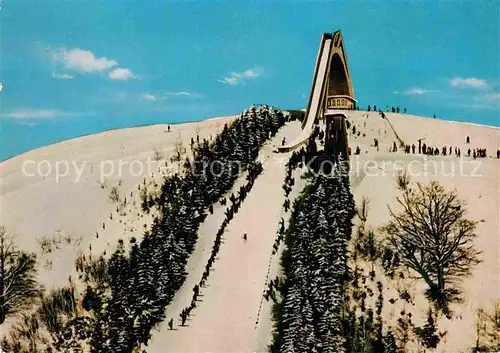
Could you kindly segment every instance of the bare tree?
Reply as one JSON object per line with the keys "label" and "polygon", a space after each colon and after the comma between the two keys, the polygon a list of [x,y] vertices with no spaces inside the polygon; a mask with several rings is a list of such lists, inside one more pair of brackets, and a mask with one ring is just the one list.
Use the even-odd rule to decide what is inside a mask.
{"label": "bare tree", "polygon": [[174,148],[174,154],[171,158],[171,162],[179,162],[182,160],[182,156],[185,152],[185,148],[182,141],[182,136],[180,132],[179,133],[176,140]]}
{"label": "bare tree", "polygon": [[492,313],[488,315],[490,327],[488,334],[491,344],[494,350],[499,351],[500,349],[500,300],[496,300]]}
{"label": "bare tree", "polygon": [[398,190],[405,191],[409,185],[410,183],[410,178],[406,170],[399,170],[395,178]]}
{"label": "bare tree", "polygon": [[161,161],[164,157],[164,155],[162,149],[157,150],[159,149],[154,148],[153,151],[153,157],[154,161]]}
{"label": "bare tree", "polygon": [[36,274],[36,256],[33,254],[29,254],[21,251],[16,248],[11,238],[7,233],[4,227],[0,225],[0,325],[4,322],[7,315],[15,313],[31,305],[32,299],[38,296],[38,286],[35,278]]}
{"label": "bare tree", "polygon": [[369,208],[369,201],[366,197],[362,197],[361,204],[360,206],[355,209],[356,213],[360,220],[364,223],[367,221],[368,212]]}
{"label": "bare tree", "polygon": [[439,309],[448,309],[447,305],[450,301],[460,299],[460,291],[456,285],[461,278],[470,275],[472,267],[480,262],[479,258],[480,252],[474,248],[475,229],[478,222],[465,219],[465,203],[458,198],[456,191],[447,192],[439,183],[433,181],[426,185],[417,184],[416,189],[407,185],[399,188],[402,192],[402,196],[396,199],[402,209],[398,213],[389,207],[391,218],[389,222],[382,230],[388,237],[390,245],[395,252],[399,253],[402,264],[417,272],[425,281],[429,287],[427,295],[438,304]]}
{"label": "bare tree", "polygon": [[47,338],[40,329],[40,322],[37,316],[27,313],[23,313],[15,324],[10,330],[8,340],[6,337],[2,342],[2,348],[7,352],[17,352],[21,353],[40,352],[44,345],[42,342],[46,342]]}
{"label": "bare tree", "polygon": [[77,313],[77,308],[75,294],[73,285],[70,286],[51,290],[48,294],[42,294],[40,306],[37,311],[40,321],[52,335],[56,335],[62,331],[67,321]]}
{"label": "bare tree", "polygon": [[476,344],[473,352],[490,351],[500,351],[500,300],[497,300],[494,305],[493,311],[489,314],[482,309],[477,309],[476,316]]}
{"label": "bare tree", "polygon": [[199,142],[199,135],[201,131],[201,129],[200,125],[197,124],[196,127],[195,131],[196,131],[197,138],[197,142]]}

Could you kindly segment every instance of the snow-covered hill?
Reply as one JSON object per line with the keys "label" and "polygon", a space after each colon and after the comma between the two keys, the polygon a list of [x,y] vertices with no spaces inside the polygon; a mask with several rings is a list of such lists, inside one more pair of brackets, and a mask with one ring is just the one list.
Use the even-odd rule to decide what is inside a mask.
{"label": "snow-covered hill", "polygon": [[[161,180],[166,164],[172,169],[177,165],[169,160],[176,149],[189,149],[190,138],[215,136],[231,117],[173,126],[169,133],[167,124],[111,131],[70,140],[28,152],[0,163],[1,193],[1,223],[16,236],[16,243],[24,250],[35,252],[39,255],[39,282],[48,288],[66,283],[69,276],[75,276],[74,262],[78,254],[91,252],[96,255],[113,250],[118,239],[137,234],[149,227],[152,217],[141,213],[139,183],[153,189]],[[468,203],[468,218],[486,221],[478,225],[476,246],[482,251],[482,263],[475,268],[472,277],[465,281],[465,302],[453,308],[456,316],[451,320],[439,321],[440,329],[449,331],[439,348],[443,352],[458,352],[474,343],[474,314],[478,307],[489,309],[495,300],[499,298],[500,248],[499,220],[500,162],[496,157],[500,142],[500,129],[493,127],[445,121],[408,115],[387,113],[387,120],[374,112],[355,111],[347,113],[351,125],[349,141],[352,152],[359,146],[360,154],[351,156],[351,188],[356,200],[367,198],[370,202],[367,225],[375,229],[386,222],[389,216],[387,205],[393,204],[396,193],[393,178],[396,168],[407,167],[414,181],[439,180],[447,189],[456,188],[460,197]],[[300,122],[291,122],[281,129],[277,136],[263,147],[260,154],[264,169],[238,213],[228,226],[214,271],[202,292],[201,300],[186,326],[169,332],[166,322],[154,331],[147,352],[264,352],[270,339],[271,320],[269,303],[261,300],[267,277],[273,277],[279,272],[279,256],[271,254],[275,236],[282,216],[284,165],[289,155],[272,153],[285,137],[290,141],[300,132]],[[209,215],[200,229],[198,243],[188,263],[188,277],[167,310],[167,319],[178,319],[178,314],[190,301],[193,285],[199,280],[217,230],[223,219],[224,208],[216,206],[213,215]],[[399,148],[398,138],[418,149],[418,141],[439,149],[440,156],[407,154]],[[468,148],[486,148],[488,157],[476,159],[466,156]],[[427,306],[418,304],[412,308],[418,323],[423,320]],[[300,192],[305,183],[297,176],[291,199]],[[123,200],[121,205],[112,201],[110,196],[114,188]],[[40,243],[52,243],[51,252],[41,250]],[[389,152],[395,141],[398,145],[398,152]],[[455,147],[461,150],[461,159],[454,155]],[[4,334],[9,324],[0,326],[0,334]],[[446,145],[447,155],[442,157],[441,151]],[[234,188],[238,188],[245,180],[238,180]],[[386,312],[387,322],[391,321],[391,312]],[[246,243],[242,238],[243,233],[249,234]],[[374,138],[379,142],[378,150],[374,145]]]}

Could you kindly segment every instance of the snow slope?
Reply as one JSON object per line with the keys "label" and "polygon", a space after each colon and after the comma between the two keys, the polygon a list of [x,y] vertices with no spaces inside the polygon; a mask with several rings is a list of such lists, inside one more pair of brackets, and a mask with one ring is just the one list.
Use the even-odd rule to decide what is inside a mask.
{"label": "snow slope", "polygon": [[[153,188],[167,171],[162,167],[165,161],[172,167],[169,158],[181,141],[189,153],[189,140],[199,132],[200,138],[214,136],[232,117],[196,123],[173,125],[171,132],[167,132],[167,125],[159,125],[111,131],[79,138],[37,149],[0,163],[1,189],[0,193],[1,223],[17,237],[16,243],[25,250],[37,252],[40,262],[39,282],[48,287],[61,286],[74,272],[74,260],[79,252],[98,254],[114,249],[117,240],[139,234],[150,225],[151,215],[141,215],[139,187]],[[167,318],[174,317],[176,330],[169,331],[166,322],[158,326],[147,349],[148,353],[165,352],[263,352],[270,339],[270,305],[261,299],[267,276],[273,278],[278,272],[278,256],[271,257],[272,247],[282,212],[284,167],[287,154],[272,154],[284,136],[290,142],[300,133],[300,122],[293,122],[281,129],[277,136],[262,149],[261,157],[265,162],[263,173],[258,177],[252,190],[229,225],[213,270],[186,327],[179,327],[179,313],[191,300],[193,286],[199,281],[210,252],[217,231],[224,217],[224,207],[218,205],[200,228],[198,243],[188,263],[188,278],[167,309]],[[353,152],[358,145],[362,154],[350,157],[353,170],[351,178],[352,190],[358,203],[363,196],[371,200],[367,225],[375,228],[388,220],[387,204],[393,204],[396,193],[393,180],[394,170],[401,166],[411,166],[415,181],[439,180],[446,188],[456,188],[460,197],[468,202],[468,216],[472,219],[485,219],[478,227],[477,247],[483,251],[481,264],[474,269],[473,276],[465,281],[465,303],[454,306],[455,318],[439,321],[439,329],[449,331],[446,340],[438,347],[441,352],[459,352],[474,343],[474,314],[477,307],[490,308],[494,300],[499,298],[500,248],[499,220],[500,162],[496,156],[478,160],[448,156],[427,157],[388,151],[396,139],[391,127],[378,113],[348,112],[349,120],[360,132],[359,136],[350,133],[349,142]],[[399,138],[410,144],[421,138],[427,144],[440,149],[444,146],[460,147],[463,157],[468,148],[486,148],[489,155],[493,156],[499,147],[500,132],[498,128],[445,121],[408,115],[386,113]],[[57,181],[53,172],[45,177],[22,175],[23,162],[30,161],[27,171],[32,174],[44,159],[54,169],[57,161],[69,161],[84,169],[78,181],[74,179],[80,174],[74,169]],[[49,254],[42,254],[37,240],[47,236],[71,236],[69,243],[63,242]],[[127,198],[122,207],[109,199],[111,187],[117,187],[122,201]],[[423,302],[414,306],[416,322],[420,324],[427,308]],[[138,164],[159,159],[150,171],[137,172]],[[297,175],[292,198],[298,194],[303,185]],[[378,151],[372,144],[375,137],[380,143]],[[100,182],[103,165],[108,175]],[[4,334],[9,325],[1,325],[0,335]],[[244,243],[242,233],[248,233],[248,241]],[[465,143],[465,136],[470,136],[471,145]],[[436,164],[440,169],[437,174],[432,172]],[[390,323],[392,319],[389,311],[385,318]],[[118,167],[120,160],[123,165],[121,176]],[[243,184],[245,180],[238,180],[235,188]],[[131,170],[130,162],[138,160]],[[449,175],[453,165],[456,174]],[[116,172],[108,173],[112,165]]]}

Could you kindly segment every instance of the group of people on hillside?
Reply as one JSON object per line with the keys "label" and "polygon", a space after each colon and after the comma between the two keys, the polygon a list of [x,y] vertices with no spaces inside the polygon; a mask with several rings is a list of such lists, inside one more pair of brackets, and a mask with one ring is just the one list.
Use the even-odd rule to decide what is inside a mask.
{"label": "group of people on hillside", "polygon": [[[418,139],[418,147],[414,144],[410,145],[408,144],[404,146],[404,152],[408,154],[412,153],[413,154],[417,153],[420,154],[438,156],[438,155],[447,156],[447,155],[451,156],[453,155],[460,158],[461,156],[461,151],[460,147],[444,146],[440,149],[437,147],[429,146],[424,143],[422,143],[422,139]],[[487,158],[487,152],[486,148],[477,148],[473,149],[469,148],[467,151],[467,157],[480,158]],[[397,152],[397,145],[395,141],[390,151],[393,152]],[[470,139],[468,135],[465,142],[470,145]],[[498,159],[500,159],[500,151],[498,149],[496,154]],[[375,146],[378,146],[378,142],[375,138],[374,141]]]}
{"label": "group of people on hillside", "polygon": [[278,285],[279,287],[279,279],[277,276],[275,279],[270,281],[268,285],[268,287],[265,292],[264,295],[265,300],[268,301],[270,297],[273,301],[277,301],[276,300],[274,289],[275,289],[279,291]]}
{"label": "group of people on hillside", "polygon": [[[477,148],[472,150],[472,156],[474,159],[479,158],[487,158],[487,154],[486,149],[483,149]],[[468,153],[467,154],[469,158],[471,155],[471,149],[468,149]],[[497,159],[499,155],[498,151],[497,150]]]}
{"label": "group of people on hillside", "polygon": [[[448,156],[454,155],[457,157],[461,157],[461,152],[460,148],[456,147],[449,146],[443,146],[440,150],[438,147],[434,147],[428,146],[419,139],[418,142],[418,147],[414,144],[410,145],[408,144],[404,146],[404,152],[408,154],[415,154],[415,153],[427,155],[432,155],[436,156],[440,155],[445,156],[450,155]],[[396,144],[394,141],[392,153],[393,152],[397,151]]]}
{"label": "group of people on hillside", "polygon": [[[188,317],[193,309],[196,308],[196,304],[197,298],[199,294],[199,285],[195,285],[193,288],[193,297],[191,303],[189,307],[183,309],[180,315],[181,321],[181,326],[184,326]],[[171,331],[173,328],[173,317],[169,322],[169,327]]]}
{"label": "group of people on hillside", "polygon": [[[471,150],[470,147],[467,152],[467,156],[470,157],[472,152],[472,156],[474,159],[479,158],[487,158],[487,152],[486,148],[482,149],[483,148],[476,148]],[[466,138],[466,144],[470,144],[470,138],[468,135]],[[500,157],[500,149],[499,151],[498,149],[496,154],[498,160]]]}
{"label": "group of people on hillside", "polygon": [[[388,105],[387,104],[385,111],[388,112],[396,113],[400,113],[402,109],[403,114],[406,114],[407,112],[407,108],[401,109],[400,110],[399,106],[392,106],[390,109]],[[373,111],[381,111],[381,109],[377,110],[377,105],[374,105],[373,107]],[[367,110],[368,112],[372,111],[372,109],[371,105],[368,105]]]}

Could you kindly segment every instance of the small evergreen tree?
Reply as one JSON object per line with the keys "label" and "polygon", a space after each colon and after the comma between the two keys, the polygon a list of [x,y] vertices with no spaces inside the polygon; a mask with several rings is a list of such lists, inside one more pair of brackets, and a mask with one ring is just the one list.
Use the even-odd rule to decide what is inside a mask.
{"label": "small evergreen tree", "polygon": [[429,309],[427,320],[427,322],[424,326],[422,332],[423,336],[422,337],[422,342],[426,348],[436,348],[440,340],[439,336],[436,334],[437,328],[435,324],[434,319],[432,313],[432,309]]}
{"label": "small evergreen tree", "polygon": [[386,336],[385,339],[385,347],[383,353],[397,353],[398,351],[393,333],[390,331],[389,331]]}

